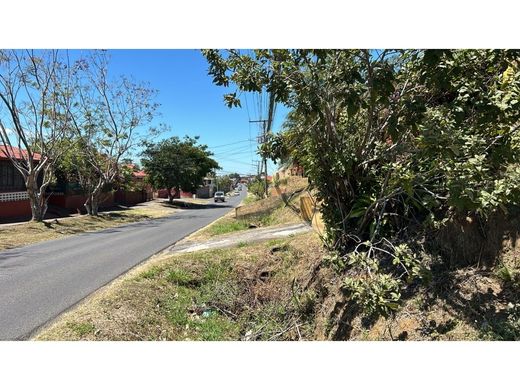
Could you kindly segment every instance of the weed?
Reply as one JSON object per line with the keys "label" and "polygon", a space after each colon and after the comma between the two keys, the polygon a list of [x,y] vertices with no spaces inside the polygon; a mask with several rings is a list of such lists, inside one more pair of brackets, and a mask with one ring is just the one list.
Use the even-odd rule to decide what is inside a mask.
{"label": "weed", "polygon": [[159,267],[155,267],[155,266],[141,273],[140,276],[141,277],[145,279],[154,279],[161,273],[161,269]]}
{"label": "weed", "polygon": [[193,274],[184,269],[176,268],[168,272],[166,279],[170,282],[174,283],[181,286],[195,286],[199,284],[198,278]]}
{"label": "weed", "polygon": [[504,264],[501,264],[497,269],[494,274],[505,284],[511,284],[515,283],[518,279],[519,277],[518,272]]}
{"label": "weed", "polygon": [[212,312],[207,318],[203,318],[195,327],[200,332],[199,339],[205,341],[214,341],[235,339],[238,331],[238,325],[234,323],[227,318],[214,312]]}
{"label": "weed", "polygon": [[67,325],[69,329],[70,329],[80,337],[86,336],[86,335],[94,332],[95,330],[95,326],[89,323],[84,323],[68,322]]}

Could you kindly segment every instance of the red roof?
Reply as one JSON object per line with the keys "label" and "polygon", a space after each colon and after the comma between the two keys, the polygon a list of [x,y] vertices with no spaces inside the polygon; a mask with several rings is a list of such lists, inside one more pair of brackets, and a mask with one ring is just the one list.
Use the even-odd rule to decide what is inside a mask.
{"label": "red roof", "polygon": [[[10,150],[11,152],[10,153],[15,159],[20,160],[27,158],[27,151],[25,150],[20,149],[16,147],[9,147],[5,145],[0,145],[0,159],[9,159],[8,152],[6,151]],[[38,161],[41,159],[41,155],[38,153],[33,153],[33,160]]]}
{"label": "red roof", "polygon": [[142,170],[140,171],[133,172],[133,176],[137,178],[143,178],[147,176],[145,172]]}
{"label": "red roof", "polygon": [[138,178],[143,178],[147,176],[145,172],[142,170],[138,171],[134,171],[135,167],[135,164],[123,164],[123,167],[125,167],[131,170],[132,170],[132,176]]}

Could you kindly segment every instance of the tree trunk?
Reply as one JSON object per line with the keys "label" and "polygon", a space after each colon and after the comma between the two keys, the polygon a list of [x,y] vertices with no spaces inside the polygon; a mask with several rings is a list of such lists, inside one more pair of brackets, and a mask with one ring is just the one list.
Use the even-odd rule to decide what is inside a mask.
{"label": "tree trunk", "polygon": [[167,189],[168,193],[168,200],[170,204],[173,204],[173,195],[171,189],[172,188],[169,188]]}
{"label": "tree trunk", "polygon": [[45,194],[42,193],[43,190],[38,188],[36,177],[33,174],[26,177],[26,186],[29,199],[30,203],[32,216],[31,221],[35,221],[39,222],[43,221],[44,216],[47,209],[47,203],[45,198]]}
{"label": "tree trunk", "polygon": [[100,189],[96,189],[93,193],[92,195],[90,209],[90,215],[94,216],[98,216],[98,212],[100,200],[101,191]]}
{"label": "tree trunk", "polygon": [[103,182],[99,182],[93,190],[91,189],[87,194],[87,198],[84,204],[88,214],[92,216],[97,216],[98,214],[99,204],[103,186]]}

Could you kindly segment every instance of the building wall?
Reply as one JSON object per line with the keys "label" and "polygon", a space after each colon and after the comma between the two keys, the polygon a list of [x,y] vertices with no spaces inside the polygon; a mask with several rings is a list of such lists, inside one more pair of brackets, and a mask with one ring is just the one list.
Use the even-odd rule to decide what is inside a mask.
{"label": "building wall", "polygon": [[144,191],[126,191],[118,190],[114,195],[114,201],[119,204],[128,205],[134,205],[143,202],[147,201],[147,192],[143,190]]}
{"label": "building wall", "polygon": [[[86,196],[82,195],[57,195],[53,194],[49,199],[49,204],[58,206],[69,210],[72,212],[86,212],[85,207],[83,206],[86,200]],[[109,207],[114,205],[114,193],[105,193],[102,198],[103,200],[100,205],[102,207]]]}
{"label": "building wall", "polygon": [[4,218],[29,217],[32,215],[30,204],[29,200],[20,200],[18,201],[14,201],[0,202],[0,222]]}
{"label": "building wall", "polygon": [[203,186],[205,187],[198,188],[196,194],[197,198],[209,198],[213,197],[214,193],[214,187],[212,186]]}

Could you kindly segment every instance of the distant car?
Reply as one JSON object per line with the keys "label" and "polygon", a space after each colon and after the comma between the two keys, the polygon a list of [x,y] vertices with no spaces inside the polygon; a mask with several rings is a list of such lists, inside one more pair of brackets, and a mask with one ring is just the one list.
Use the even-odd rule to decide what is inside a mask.
{"label": "distant car", "polygon": [[237,190],[235,190],[234,193],[235,196],[240,195],[239,191]]}
{"label": "distant car", "polygon": [[224,192],[220,191],[216,191],[214,195],[214,202],[218,202],[219,201],[225,202],[225,196]]}

